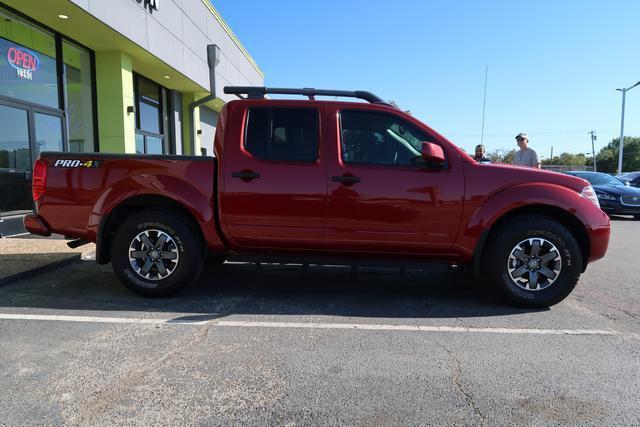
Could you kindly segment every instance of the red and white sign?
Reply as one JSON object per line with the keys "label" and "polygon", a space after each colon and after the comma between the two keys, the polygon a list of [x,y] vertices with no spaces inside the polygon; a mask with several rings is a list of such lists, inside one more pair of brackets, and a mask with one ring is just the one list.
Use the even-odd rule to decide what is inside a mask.
{"label": "red and white sign", "polygon": [[18,77],[30,80],[33,80],[33,73],[38,69],[40,62],[38,56],[33,52],[24,48],[18,47],[10,47],[7,52],[7,59],[9,63],[16,71]]}

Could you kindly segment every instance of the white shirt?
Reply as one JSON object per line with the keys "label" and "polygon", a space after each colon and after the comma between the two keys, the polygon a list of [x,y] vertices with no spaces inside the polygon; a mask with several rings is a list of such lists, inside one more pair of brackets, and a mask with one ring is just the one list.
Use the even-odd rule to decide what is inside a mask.
{"label": "white shirt", "polygon": [[537,167],[540,162],[536,151],[532,149],[527,147],[524,151],[520,150],[516,151],[514,158],[514,164],[517,165],[532,167]]}

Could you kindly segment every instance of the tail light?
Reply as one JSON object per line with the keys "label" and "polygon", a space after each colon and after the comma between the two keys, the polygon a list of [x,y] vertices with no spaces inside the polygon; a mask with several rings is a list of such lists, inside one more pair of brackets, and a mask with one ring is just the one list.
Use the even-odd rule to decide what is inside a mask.
{"label": "tail light", "polygon": [[47,166],[45,162],[41,160],[36,160],[34,167],[33,173],[32,184],[32,188],[33,200],[37,201],[41,198],[45,191],[46,186],[47,170]]}

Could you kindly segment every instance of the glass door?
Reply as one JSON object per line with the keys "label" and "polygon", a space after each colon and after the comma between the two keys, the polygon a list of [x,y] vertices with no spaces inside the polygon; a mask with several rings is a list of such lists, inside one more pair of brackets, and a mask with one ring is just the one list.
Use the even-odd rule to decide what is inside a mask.
{"label": "glass door", "polygon": [[33,110],[34,124],[34,158],[37,158],[40,153],[46,151],[63,151],[63,135],[62,118],[60,117]]}
{"label": "glass door", "polygon": [[0,160],[0,213],[4,216],[24,213],[33,210],[31,190],[31,177],[32,163],[30,145],[29,116],[29,110],[6,105],[0,104]]}
{"label": "glass door", "polygon": [[33,163],[40,153],[44,151],[64,151],[65,145],[65,137],[61,113],[44,108],[18,103],[1,101],[0,106],[0,169],[0,216],[20,215],[31,212],[33,208],[31,189],[31,184]]}

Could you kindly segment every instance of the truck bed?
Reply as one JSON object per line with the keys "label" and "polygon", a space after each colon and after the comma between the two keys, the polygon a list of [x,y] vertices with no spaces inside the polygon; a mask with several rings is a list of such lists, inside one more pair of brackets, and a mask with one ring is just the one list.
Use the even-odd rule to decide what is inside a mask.
{"label": "truck bed", "polygon": [[153,155],[43,152],[39,161],[46,163],[46,190],[38,204],[38,212],[51,223],[43,224],[48,232],[62,234],[66,236],[96,242],[100,228],[105,226],[107,221],[117,207],[138,205],[143,206],[151,203],[169,206],[190,212],[202,228],[205,239],[212,248],[222,247],[214,223],[215,181],[216,159],[212,157]]}

